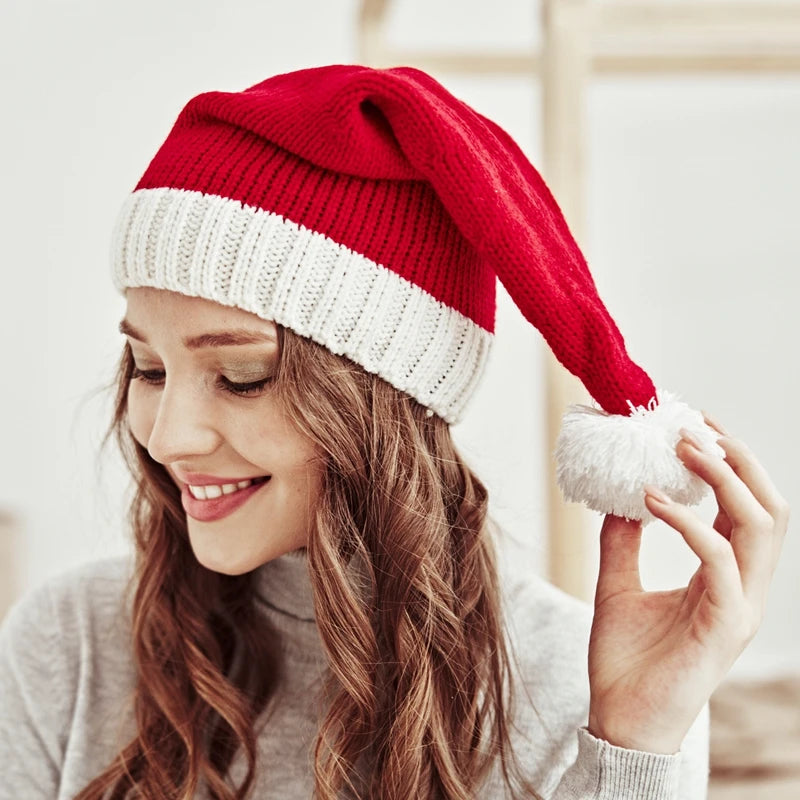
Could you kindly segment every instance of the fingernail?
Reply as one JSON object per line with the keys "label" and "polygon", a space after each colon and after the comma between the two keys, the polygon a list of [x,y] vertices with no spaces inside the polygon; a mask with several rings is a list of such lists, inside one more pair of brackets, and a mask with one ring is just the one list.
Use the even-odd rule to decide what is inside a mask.
{"label": "fingernail", "polygon": [[684,428],[680,428],[679,433],[683,439],[701,452],[707,452],[704,446],[696,435]]}
{"label": "fingernail", "polygon": [[720,433],[725,436],[730,436],[731,434],[725,428],[717,419],[709,414],[704,410],[700,412],[702,413],[706,421],[711,427],[716,429]]}
{"label": "fingernail", "polygon": [[644,485],[644,492],[658,502],[664,504],[668,504],[672,501],[667,495],[657,488],[651,485]]}

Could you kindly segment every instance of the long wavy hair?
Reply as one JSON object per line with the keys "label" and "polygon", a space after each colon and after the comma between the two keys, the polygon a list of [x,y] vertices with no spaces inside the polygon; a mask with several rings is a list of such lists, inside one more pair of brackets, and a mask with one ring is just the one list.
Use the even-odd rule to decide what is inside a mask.
{"label": "long wavy hair", "polygon": [[[487,513],[487,490],[455,451],[448,425],[405,394],[346,359],[279,326],[280,360],[273,388],[296,427],[318,445],[325,458],[323,485],[306,551],[317,624],[330,667],[314,755],[315,799],[336,800],[346,794],[370,800],[473,800],[497,760],[510,796],[540,797],[523,776],[511,744],[512,658],[504,632],[496,558]],[[126,343],[117,372],[115,409],[104,443],[116,439],[135,481],[129,516],[136,547],[136,566],[132,580],[132,642],[137,677],[132,701],[138,733],[74,800],[123,800],[130,795],[155,800],[189,800],[201,786],[213,800],[245,800],[256,780],[256,720],[280,685],[274,632],[255,601],[255,572],[237,576],[218,574],[200,565],[192,554],[179,492],[166,470],[132,437],[126,407],[134,360]],[[232,788],[225,775],[239,750],[248,768],[239,786]]]}

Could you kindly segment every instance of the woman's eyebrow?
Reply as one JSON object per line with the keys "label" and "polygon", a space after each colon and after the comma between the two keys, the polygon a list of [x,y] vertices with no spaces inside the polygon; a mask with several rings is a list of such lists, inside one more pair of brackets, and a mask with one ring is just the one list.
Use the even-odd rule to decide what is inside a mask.
{"label": "woman's eyebrow", "polygon": [[[243,328],[238,329],[227,329],[184,338],[183,343],[187,349],[194,350],[203,348],[244,345],[267,342],[277,343],[277,338],[272,334]],[[124,334],[149,345],[148,339],[124,318],[119,324],[119,331]]]}

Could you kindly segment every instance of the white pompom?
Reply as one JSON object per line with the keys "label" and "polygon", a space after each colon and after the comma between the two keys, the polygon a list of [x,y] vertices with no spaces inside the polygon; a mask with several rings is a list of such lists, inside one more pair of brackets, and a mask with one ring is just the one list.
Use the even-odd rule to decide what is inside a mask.
{"label": "white pompom", "polygon": [[563,419],[555,450],[557,481],[566,500],[585,503],[590,509],[648,523],[654,519],[644,504],[644,485],[654,485],[678,503],[693,505],[699,502],[708,490],[707,484],[683,465],[674,449],[681,436],[678,429],[685,428],[696,435],[706,450],[724,457],[725,453],[716,442],[720,434],[707,426],[701,414],[669,392],[658,390],[659,403],[633,409],[630,416],[610,414],[601,409],[583,405],[570,406]]}

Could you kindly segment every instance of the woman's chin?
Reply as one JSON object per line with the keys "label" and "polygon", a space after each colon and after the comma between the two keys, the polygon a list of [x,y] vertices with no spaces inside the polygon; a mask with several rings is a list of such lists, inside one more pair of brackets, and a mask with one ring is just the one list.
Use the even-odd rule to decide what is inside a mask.
{"label": "woman's chin", "polygon": [[239,536],[235,542],[232,537],[227,537],[210,530],[208,525],[201,523],[191,524],[191,520],[188,529],[190,544],[195,557],[200,564],[211,571],[231,576],[241,575],[252,571],[264,564],[287,553],[305,553],[305,543],[294,541],[266,541],[262,539],[256,543],[243,542]]}

